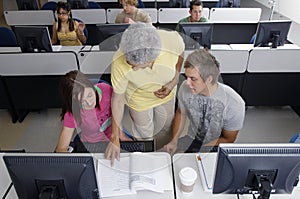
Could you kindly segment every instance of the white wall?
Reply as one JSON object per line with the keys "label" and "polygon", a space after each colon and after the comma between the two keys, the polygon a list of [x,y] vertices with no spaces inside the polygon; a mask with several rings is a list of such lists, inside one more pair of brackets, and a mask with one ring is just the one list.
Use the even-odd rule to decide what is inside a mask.
{"label": "white wall", "polygon": [[[300,24],[300,14],[299,10],[300,6],[300,1],[298,0],[276,0],[275,11],[283,15]],[[269,0],[255,0],[258,2],[270,8],[272,4],[268,4]]]}

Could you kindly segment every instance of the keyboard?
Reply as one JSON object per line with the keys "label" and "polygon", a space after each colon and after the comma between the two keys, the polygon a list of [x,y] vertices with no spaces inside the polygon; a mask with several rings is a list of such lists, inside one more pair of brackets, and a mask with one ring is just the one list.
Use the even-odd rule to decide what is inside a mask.
{"label": "keyboard", "polygon": [[121,152],[153,152],[154,150],[154,142],[152,141],[121,141],[120,144]]}

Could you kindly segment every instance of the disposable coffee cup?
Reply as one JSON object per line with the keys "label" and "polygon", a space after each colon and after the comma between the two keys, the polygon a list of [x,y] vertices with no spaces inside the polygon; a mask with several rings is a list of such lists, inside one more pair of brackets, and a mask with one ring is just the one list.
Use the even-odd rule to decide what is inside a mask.
{"label": "disposable coffee cup", "polygon": [[195,170],[193,168],[189,167],[185,167],[181,169],[179,173],[179,177],[181,185],[180,186],[182,193],[184,193],[188,194],[192,192],[194,187],[195,182],[197,178],[197,174]]}

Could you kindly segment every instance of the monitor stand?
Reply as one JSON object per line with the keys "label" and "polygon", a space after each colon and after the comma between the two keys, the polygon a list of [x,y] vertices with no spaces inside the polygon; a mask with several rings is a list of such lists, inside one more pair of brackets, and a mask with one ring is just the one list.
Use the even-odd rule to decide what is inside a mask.
{"label": "monitor stand", "polygon": [[277,175],[277,170],[275,169],[273,170],[249,170],[248,177],[247,175],[246,188],[247,186],[250,190],[257,191],[258,191],[259,195],[257,199],[269,199],[272,191],[272,186],[274,182]]}

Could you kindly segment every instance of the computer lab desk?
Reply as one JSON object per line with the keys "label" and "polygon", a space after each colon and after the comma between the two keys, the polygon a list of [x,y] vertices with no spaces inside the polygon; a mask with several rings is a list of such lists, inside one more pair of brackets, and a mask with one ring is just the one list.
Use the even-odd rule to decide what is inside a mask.
{"label": "computer lab desk", "polygon": [[[8,189],[11,183],[10,177],[6,168],[3,158],[4,153],[0,153],[0,195],[2,199],[18,199],[17,194],[14,187],[12,185],[11,189]],[[175,199],[174,192],[174,191],[169,190],[171,191],[166,191],[163,193],[158,193],[151,191],[138,191],[137,194],[114,197],[106,197],[102,199],[157,199]],[[155,152],[156,157],[157,156],[166,156],[168,172],[169,170],[170,174],[171,175],[172,175],[172,171],[171,156],[168,154],[164,152],[163,153],[159,152]],[[99,160],[104,159],[104,154],[102,153],[93,153],[95,154],[91,154],[94,156],[95,160]],[[126,153],[121,153],[121,157],[125,155],[126,157]],[[5,198],[4,195],[7,190],[9,190]]]}
{"label": "computer lab desk", "polygon": [[[202,182],[200,178],[202,177],[199,171],[195,153],[179,153],[174,155],[172,160],[173,164],[173,172],[175,187],[176,199],[200,199],[198,198],[208,199],[212,198],[213,199],[235,199],[238,197],[234,194],[214,194],[213,195],[211,191],[204,191],[203,187],[202,186]],[[194,168],[198,175],[195,183],[193,192],[190,194],[183,194],[180,189],[180,185],[178,173],[183,167],[190,167]],[[299,199],[300,197],[300,188],[298,184],[298,187],[295,187],[292,194],[291,195],[283,194],[277,194],[271,195],[270,199]],[[203,153],[199,155],[203,158],[211,158],[213,163],[215,159],[216,161],[217,154],[215,153]],[[244,195],[240,195],[240,199],[252,199],[252,195],[246,194]],[[212,167],[214,166],[213,164]]]}

